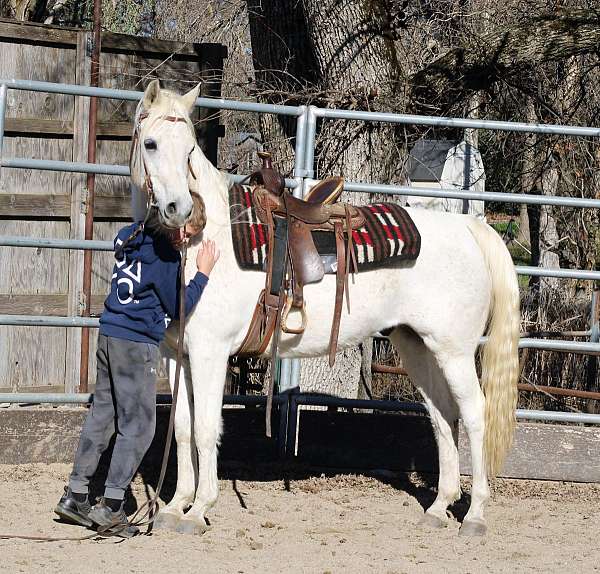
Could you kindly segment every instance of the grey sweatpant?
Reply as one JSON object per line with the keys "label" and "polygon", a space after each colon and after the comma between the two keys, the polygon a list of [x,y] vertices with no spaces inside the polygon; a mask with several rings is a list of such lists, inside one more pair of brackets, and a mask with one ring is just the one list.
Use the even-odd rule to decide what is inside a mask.
{"label": "grey sweatpant", "polygon": [[97,354],[97,378],[93,401],[83,426],[69,483],[71,490],[77,493],[87,493],[90,481],[96,470],[101,456],[116,431],[116,438],[106,482],[104,497],[123,500],[125,492],[153,439],[156,420],[156,387],[159,346],[99,335]]}

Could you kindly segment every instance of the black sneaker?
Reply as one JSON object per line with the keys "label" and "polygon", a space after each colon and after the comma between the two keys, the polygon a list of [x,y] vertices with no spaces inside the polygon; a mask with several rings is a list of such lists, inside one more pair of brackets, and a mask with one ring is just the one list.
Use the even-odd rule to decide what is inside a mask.
{"label": "black sneaker", "polygon": [[133,525],[129,525],[127,517],[123,509],[123,503],[118,511],[114,511],[106,505],[104,498],[100,498],[96,504],[91,509],[89,513],[89,517],[98,527],[99,532],[103,532],[113,534],[125,538],[130,538],[139,533],[139,528]]}
{"label": "black sneaker", "polygon": [[91,506],[87,498],[83,503],[75,499],[69,487],[65,486],[63,495],[55,508],[54,512],[67,521],[86,527],[91,527],[93,523],[89,516],[91,510]]}

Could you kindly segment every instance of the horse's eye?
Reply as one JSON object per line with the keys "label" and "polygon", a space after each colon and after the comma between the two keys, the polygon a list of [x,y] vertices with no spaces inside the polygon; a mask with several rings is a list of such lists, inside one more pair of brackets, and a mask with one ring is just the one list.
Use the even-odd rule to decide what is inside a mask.
{"label": "horse's eye", "polygon": [[155,140],[151,138],[148,138],[144,140],[144,146],[146,150],[156,150],[157,148],[157,144]]}

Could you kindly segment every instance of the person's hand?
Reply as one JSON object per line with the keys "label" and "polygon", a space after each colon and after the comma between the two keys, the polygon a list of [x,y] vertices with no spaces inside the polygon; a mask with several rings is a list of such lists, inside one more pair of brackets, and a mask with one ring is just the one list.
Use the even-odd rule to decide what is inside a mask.
{"label": "person's hand", "polygon": [[220,253],[213,240],[206,239],[201,242],[197,255],[196,262],[198,271],[201,272],[207,276],[209,276],[215,264],[218,260],[220,256]]}

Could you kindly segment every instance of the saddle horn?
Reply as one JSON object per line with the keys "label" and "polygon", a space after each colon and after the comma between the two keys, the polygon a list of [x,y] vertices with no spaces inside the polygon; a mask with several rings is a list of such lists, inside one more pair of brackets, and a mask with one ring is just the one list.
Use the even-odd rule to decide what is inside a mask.
{"label": "saddle horn", "polygon": [[280,197],[284,192],[285,186],[285,180],[282,175],[273,168],[272,164],[271,153],[269,152],[262,151],[257,153],[262,162],[261,168],[252,173],[249,180],[251,185],[263,185],[268,191]]}

